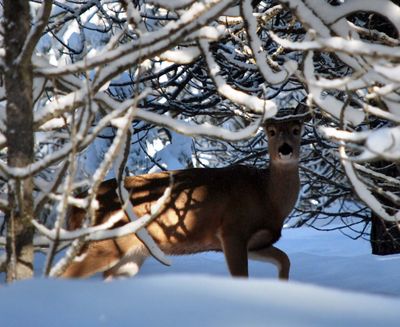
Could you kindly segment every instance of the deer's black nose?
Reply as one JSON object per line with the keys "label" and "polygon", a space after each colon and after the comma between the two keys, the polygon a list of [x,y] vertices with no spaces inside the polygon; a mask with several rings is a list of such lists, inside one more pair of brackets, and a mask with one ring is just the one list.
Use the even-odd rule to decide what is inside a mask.
{"label": "deer's black nose", "polygon": [[278,151],[283,155],[288,155],[292,153],[293,151],[293,149],[289,144],[285,143],[283,145],[279,147]]}

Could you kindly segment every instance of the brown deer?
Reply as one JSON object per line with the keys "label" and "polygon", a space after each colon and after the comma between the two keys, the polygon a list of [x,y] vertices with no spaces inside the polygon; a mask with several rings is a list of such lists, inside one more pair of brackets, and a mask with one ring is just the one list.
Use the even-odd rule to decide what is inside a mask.
{"label": "brown deer", "polygon": [[[159,216],[147,226],[147,230],[162,250],[169,255],[177,255],[190,254],[207,251],[223,251],[230,273],[234,276],[248,276],[248,257],[257,260],[274,262],[278,267],[280,279],[288,279],[289,275],[290,262],[287,254],[272,245],[280,238],[284,221],[295,205],[300,187],[298,168],[300,143],[302,130],[302,121],[297,119],[281,121],[276,119],[267,121],[264,127],[269,140],[270,165],[265,170],[242,166],[208,169],[190,169],[128,177],[124,180],[124,185],[130,192],[135,213],[139,217],[150,212],[151,205],[161,196],[170,182],[170,173],[174,176],[171,196]],[[86,277],[102,271],[105,278],[136,275],[144,261],[150,255],[144,244],[133,234],[114,239],[89,242],[79,257],[66,270],[62,277]],[[96,224],[104,223],[113,215],[121,211],[121,204],[116,192],[117,184],[115,180],[109,180],[102,183],[97,198],[99,205],[96,215]],[[72,208],[69,218],[69,228],[74,229],[79,227],[87,213],[82,209]],[[119,226],[129,221],[127,217],[125,221],[118,223]]]}

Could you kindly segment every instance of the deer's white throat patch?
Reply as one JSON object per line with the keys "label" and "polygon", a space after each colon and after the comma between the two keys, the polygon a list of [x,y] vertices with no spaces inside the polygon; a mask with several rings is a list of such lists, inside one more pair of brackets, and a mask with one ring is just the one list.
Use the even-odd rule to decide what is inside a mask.
{"label": "deer's white throat patch", "polygon": [[292,159],[293,155],[292,153],[286,154],[279,153],[279,155],[280,159],[284,160],[288,160]]}

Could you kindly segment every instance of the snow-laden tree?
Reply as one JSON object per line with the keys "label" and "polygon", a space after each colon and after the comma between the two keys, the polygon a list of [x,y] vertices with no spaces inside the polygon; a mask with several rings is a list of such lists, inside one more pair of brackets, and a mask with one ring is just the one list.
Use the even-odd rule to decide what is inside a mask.
{"label": "snow-laden tree", "polygon": [[[10,195],[1,201],[5,219],[7,257],[6,258],[7,280],[25,278],[32,274],[33,258],[33,245],[46,247],[47,257],[44,273],[57,277],[88,240],[114,237],[123,233],[136,232],[160,261],[168,261],[142,227],[158,212],[136,220],[128,202],[126,210],[132,217],[132,223],[119,230],[106,231],[115,222],[93,227],[91,223],[96,204],[96,191],[109,172],[113,170],[118,180],[123,179],[132,136],[135,131],[132,126],[133,120],[136,128],[146,131],[145,122],[162,126],[187,135],[201,135],[234,141],[252,136],[259,128],[260,118],[252,119],[252,123],[234,131],[206,123],[192,124],[180,119],[180,114],[164,102],[162,91],[165,83],[171,83],[174,78],[176,65],[194,62],[201,56],[206,58],[212,76],[222,95],[234,101],[246,111],[269,117],[276,113],[276,106],[273,102],[233,88],[218,73],[218,67],[209,49],[211,43],[226,37],[229,32],[225,25],[216,22],[217,18],[233,5],[233,1],[192,1],[140,3],[117,1],[87,1],[83,2],[59,1],[30,2],[31,8],[24,2],[5,1],[3,17],[4,36],[3,43],[5,82],[4,99],[7,110],[2,116],[2,136],[3,160],[0,165],[3,180],[8,184],[4,194]],[[87,209],[88,215],[84,229],[68,232],[63,229],[67,208],[71,204]],[[29,158],[14,165],[11,159],[14,143],[30,146],[30,153],[26,148],[19,151]],[[65,241],[73,241],[62,260],[53,265],[54,256]],[[25,106],[13,103],[10,99],[23,100],[14,93],[19,89],[20,93],[28,95],[29,100]],[[31,83],[23,84],[17,73],[19,69],[31,79]],[[89,196],[83,199],[73,197],[75,193],[85,187]],[[32,225],[39,231],[38,236],[32,244]],[[80,167],[88,162],[93,171],[85,176],[86,167]],[[26,27],[14,35],[12,31],[19,28],[22,19]],[[123,202],[127,197],[127,191],[121,188],[120,196]],[[14,107],[19,108],[20,115],[11,115]],[[105,146],[94,141],[103,137]],[[17,21],[14,15],[24,14]],[[166,64],[163,60],[170,60],[173,64]],[[33,155],[33,138],[36,142]],[[193,88],[193,92],[198,93],[199,88]],[[86,160],[81,154],[86,151]]]}
{"label": "snow-laden tree", "polygon": [[[389,0],[347,1],[293,0],[270,1],[186,0],[29,1],[4,0],[2,16],[2,70],[3,80],[0,129],[2,196],[0,205],[5,217],[2,229],[8,236],[1,241],[7,245],[6,267],[8,280],[29,277],[33,266],[33,247],[46,251],[47,259],[43,270],[46,275],[57,276],[74,257],[86,241],[136,232],[161,262],[169,262],[142,228],[153,216],[135,219],[128,202],[126,210],[133,222],[119,229],[108,230],[111,225],[92,226],[96,192],[102,180],[114,175],[120,182],[126,174],[193,166],[217,166],[240,163],[256,165],[265,163],[265,142],[261,133],[256,134],[261,120],[272,116],[283,109],[294,108],[301,102],[311,110],[313,117],[306,127],[303,167],[304,190],[293,225],[312,222],[318,214],[327,218],[351,216],[348,226],[361,222],[363,231],[370,207],[375,216],[396,227],[398,218],[398,126],[399,116],[397,91],[399,7]],[[74,231],[64,231],[67,208],[71,204],[87,209],[88,215],[84,228]],[[55,263],[55,254],[66,245],[65,257]],[[120,188],[120,199],[127,200],[126,190]],[[87,198],[75,198],[83,190],[87,190]],[[355,202],[355,193],[362,202]]]}
{"label": "snow-laden tree", "polygon": [[[358,1],[282,1],[298,19],[306,30],[304,37],[301,41],[271,33],[272,39],[286,49],[301,51],[303,55],[301,75],[308,92],[308,103],[317,106],[323,115],[327,115],[337,121],[337,125],[320,127],[319,130],[325,138],[337,141],[339,156],[345,173],[359,199],[372,210],[373,222],[372,228],[374,252],[399,251],[399,212],[398,173],[399,145],[398,136],[399,108],[396,71],[398,67],[397,51],[400,21],[399,17],[400,9],[397,3],[390,1]],[[384,226],[389,230],[382,229],[378,217],[385,220]],[[389,240],[391,246],[378,244]],[[386,241],[381,236],[388,232]]]}

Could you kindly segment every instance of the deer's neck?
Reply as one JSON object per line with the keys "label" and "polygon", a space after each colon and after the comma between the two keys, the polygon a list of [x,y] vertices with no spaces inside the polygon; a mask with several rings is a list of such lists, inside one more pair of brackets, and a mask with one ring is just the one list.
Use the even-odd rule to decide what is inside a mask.
{"label": "deer's neck", "polygon": [[274,219],[280,220],[283,225],[283,220],[287,217],[292,210],[297,200],[300,187],[300,185],[298,165],[285,165],[275,164],[272,162],[269,167],[269,172],[267,178],[267,190],[268,200],[274,213]]}

